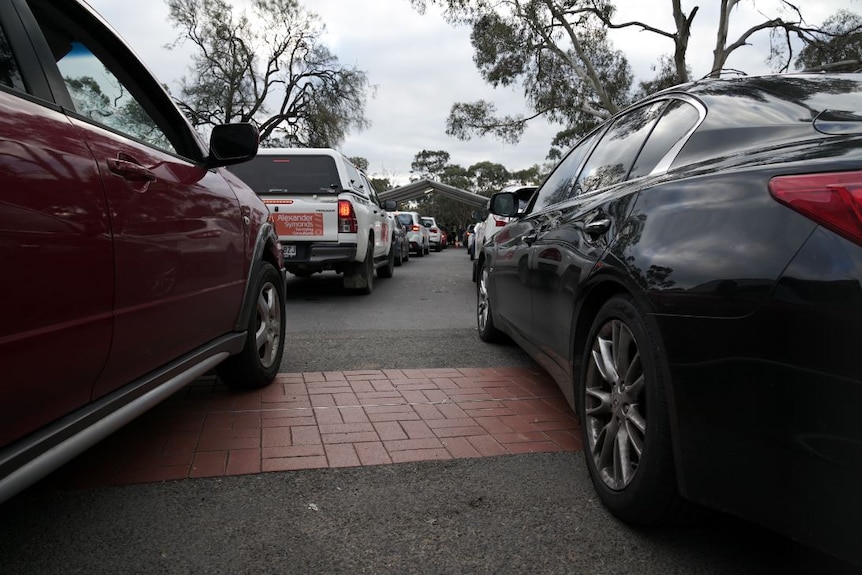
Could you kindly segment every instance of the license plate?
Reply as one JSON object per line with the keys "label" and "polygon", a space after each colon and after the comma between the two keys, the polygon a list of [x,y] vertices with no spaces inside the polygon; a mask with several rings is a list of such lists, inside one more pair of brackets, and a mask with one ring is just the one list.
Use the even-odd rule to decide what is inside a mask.
{"label": "license plate", "polygon": [[286,258],[291,258],[296,257],[297,252],[296,245],[284,245],[283,248],[283,256]]}

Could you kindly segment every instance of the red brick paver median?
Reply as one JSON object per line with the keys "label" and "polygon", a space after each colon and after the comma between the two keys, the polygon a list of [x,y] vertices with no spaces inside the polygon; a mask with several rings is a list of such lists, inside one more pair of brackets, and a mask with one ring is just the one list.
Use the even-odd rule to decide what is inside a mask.
{"label": "red brick paver median", "polygon": [[212,376],[202,378],[115,434],[52,476],[50,483],[70,487],[117,485],[194,477],[208,477],[288,470],[356,466],[537,452],[581,450],[578,423],[554,382],[543,372],[520,368],[466,369],[462,368],[283,373],[266,389],[249,392],[230,392]]}

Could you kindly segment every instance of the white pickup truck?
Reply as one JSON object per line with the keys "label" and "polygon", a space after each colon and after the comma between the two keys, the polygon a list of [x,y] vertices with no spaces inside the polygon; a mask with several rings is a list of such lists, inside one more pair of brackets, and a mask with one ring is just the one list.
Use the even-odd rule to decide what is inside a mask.
{"label": "white pickup truck", "polygon": [[395,264],[391,224],[386,212],[397,208],[392,200],[381,203],[370,180],[338,151],[326,148],[262,148],[255,159],[229,168],[260,196],[268,207],[283,250],[286,270],[299,277],[307,277],[314,273],[330,269],[343,274],[344,287],[367,294],[372,292],[375,269],[379,278],[387,278],[393,275]]}

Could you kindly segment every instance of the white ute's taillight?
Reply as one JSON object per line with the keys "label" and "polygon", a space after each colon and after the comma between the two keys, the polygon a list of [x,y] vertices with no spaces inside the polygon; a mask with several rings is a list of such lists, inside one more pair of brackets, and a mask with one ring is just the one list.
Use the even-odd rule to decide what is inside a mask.
{"label": "white ute's taillight", "polygon": [[776,200],[862,247],[862,172],[857,171],[772,177],[769,184],[770,193]]}
{"label": "white ute's taillight", "polygon": [[340,233],[356,233],[358,228],[356,217],[352,204],[347,200],[338,200],[338,229]]}

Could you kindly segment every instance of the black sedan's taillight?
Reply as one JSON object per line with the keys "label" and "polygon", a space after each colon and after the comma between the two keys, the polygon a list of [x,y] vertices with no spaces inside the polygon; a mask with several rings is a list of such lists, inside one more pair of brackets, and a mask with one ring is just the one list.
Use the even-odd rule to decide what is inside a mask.
{"label": "black sedan's taillight", "polygon": [[862,171],[785,176],[775,177],[769,183],[770,193],[776,200],[859,245],[862,246]]}

